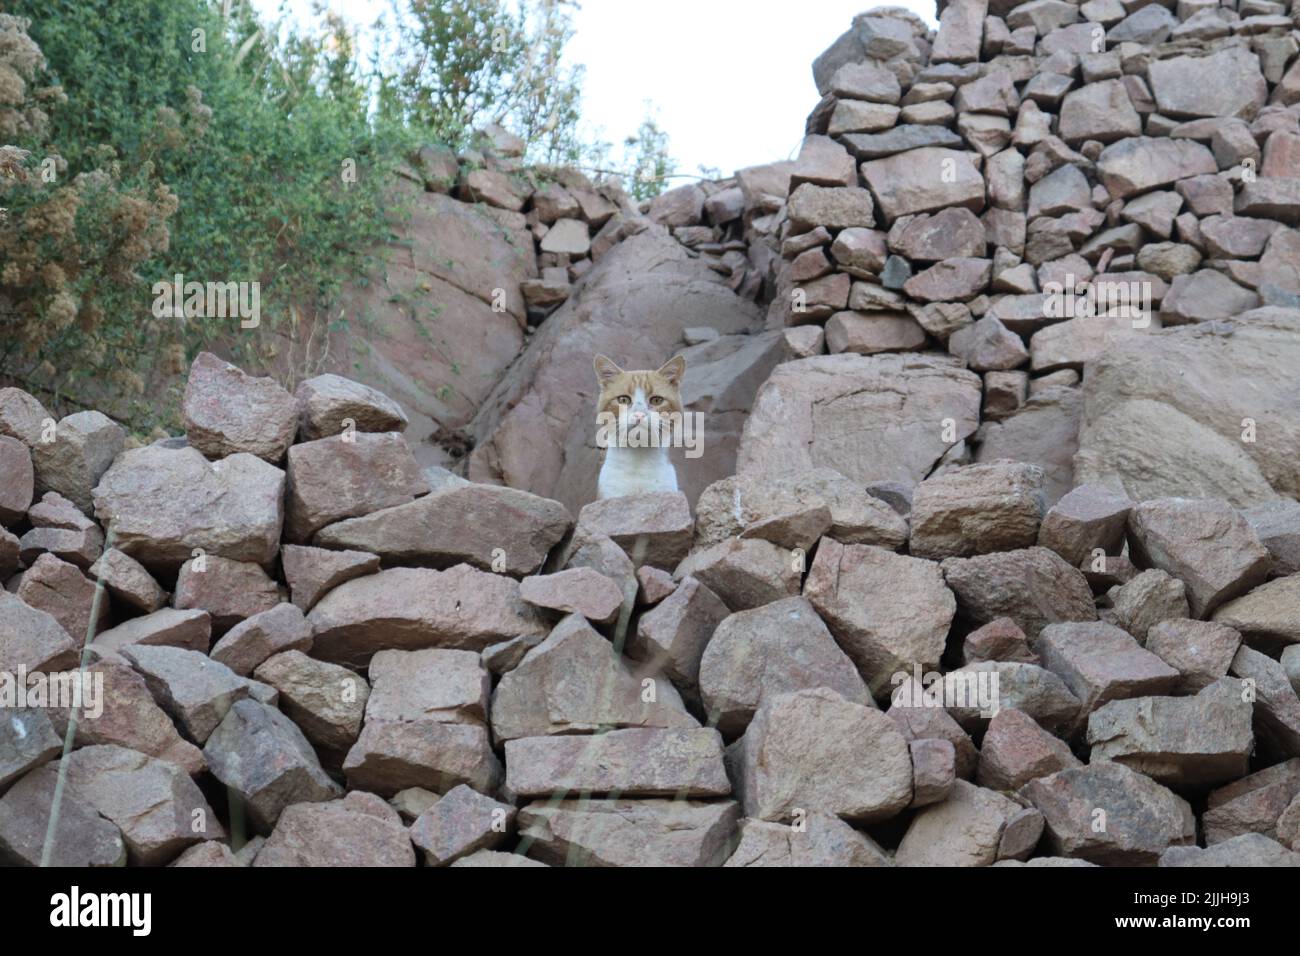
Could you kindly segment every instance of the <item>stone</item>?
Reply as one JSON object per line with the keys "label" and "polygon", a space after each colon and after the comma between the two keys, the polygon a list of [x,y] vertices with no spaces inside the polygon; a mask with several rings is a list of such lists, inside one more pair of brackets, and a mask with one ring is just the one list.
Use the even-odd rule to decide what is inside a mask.
{"label": "stone", "polygon": [[847,147],[861,160],[877,159],[914,149],[926,147],[960,147],[964,144],[962,138],[944,126],[902,122],[891,129],[878,133],[848,133],[841,137]]}
{"label": "stone", "polygon": [[0,388],[0,435],[15,438],[32,449],[40,442],[46,421],[55,421],[38,400],[23,390],[12,387]]}
{"label": "stone", "polygon": [[74,746],[81,747],[112,744],[173,764],[193,777],[207,769],[202,753],[194,744],[182,739],[173,721],[155,701],[144,679],[126,664],[113,661],[99,661],[88,665],[85,672],[94,680],[103,680],[102,695],[94,703],[84,698],[80,707],[63,709],[51,708],[50,717],[61,747],[75,711]]}
{"label": "stone", "polygon": [[[951,206],[963,206],[977,212],[984,207],[984,185],[982,177],[971,161],[969,153],[935,146],[926,146],[903,153],[862,163],[861,174],[885,217],[891,222],[899,216],[936,211]],[[944,170],[951,170],[947,177]]]}
{"label": "stone", "polygon": [[119,828],[131,862],[140,865],[160,865],[168,862],[187,847],[204,839],[221,839],[227,834],[199,789],[183,770],[172,763],[115,745],[81,747],[66,758],[66,785],[68,790]]}
{"label": "stone", "polygon": [[[1135,339],[1130,347],[1105,353],[1092,365],[1084,390],[1087,405],[1076,464],[1081,480],[1120,483],[1134,500],[1162,497],[1223,498],[1237,508],[1276,500],[1275,490],[1293,497],[1300,491],[1300,478],[1293,461],[1266,442],[1242,443],[1243,420],[1259,415],[1257,400],[1230,384],[1243,362],[1258,370],[1260,388],[1282,396],[1286,390],[1269,377],[1277,362],[1288,362],[1300,341],[1300,319],[1282,308],[1251,311],[1228,338],[1208,328],[1179,328],[1172,333]],[[1291,421],[1295,414],[1285,402],[1275,408],[1280,420]]]}
{"label": "stone", "polygon": [[21,667],[29,672],[64,670],[76,666],[80,656],[80,643],[74,641],[56,618],[44,611],[30,606],[9,592],[0,590],[0,672],[17,673]]}
{"label": "stone", "polygon": [[712,728],[671,729],[627,728],[591,736],[555,736],[519,738],[505,741],[506,785],[512,793],[523,797],[552,795],[571,790],[600,795],[616,793],[630,797],[676,796],[680,799],[727,796],[732,788],[723,767],[722,737]]}
{"label": "stone", "polygon": [[1090,763],[1117,761],[1170,787],[1206,787],[1245,776],[1254,741],[1251,725],[1252,705],[1243,695],[1240,681],[1222,677],[1190,697],[1147,697],[1112,701],[1094,711],[1088,718],[1087,741],[1091,746]]}
{"label": "stone", "polygon": [[197,609],[185,610],[162,608],[149,614],[128,620],[97,635],[91,648],[102,656],[115,655],[124,648],[133,645],[170,646],[184,648],[207,654],[210,646],[212,630],[211,617],[207,611]]}
{"label": "stone", "polygon": [[268,695],[254,682],[237,675],[227,667],[199,652],[180,648],[137,644],[123,649],[121,653],[143,678],[155,700],[175,719],[190,739],[202,745],[222,721],[235,703],[253,696],[265,703],[275,703],[274,690]]}
{"label": "stone", "polygon": [[949,800],[922,809],[913,819],[899,845],[894,861],[900,866],[945,866],[966,867],[989,866],[999,858],[999,849],[1008,821],[1023,808],[1012,800],[992,790],[958,780]]}
{"label": "stone", "polygon": [[47,762],[60,753],[63,745],[44,709],[37,707],[6,707],[0,713],[0,789],[6,788],[29,771]]}
{"label": "stone", "polygon": [[645,566],[637,569],[635,574],[638,585],[637,602],[641,605],[655,605],[669,597],[676,589],[678,585],[673,580],[671,574],[661,569]]}
{"label": "stone", "polygon": [[1157,498],[1137,504],[1129,518],[1130,545],[1137,563],[1157,567],[1184,581],[1193,617],[1205,617],[1226,601],[1244,593],[1263,581],[1268,574],[1271,558],[1246,520],[1225,501],[1209,499]]}
{"label": "stone", "polygon": [[1190,177],[1217,172],[1217,165],[1209,149],[1194,141],[1134,136],[1112,143],[1103,150],[1097,162],[1098,175],[1112,198],[1124,199]]}
{"label": "stone", "polygon": [[1011,618],[1028,635],[1032,647],[1040,631],[1049,624],[1065,621],[1095,621],[1096,613],[1091,593],[1083,574],[1048,549],[1037,546],[1013,551],[944,560],[941,567],[944,580],[956,597],[957,605],[967,618],[981,624],[1005,617]]}
{"label": "stone", "polygon": [[410,838],[396,811],[372,793],[352,792],[339,800],[297,803],[284,808],[253,865],[259,867],[413,867],[417,862]]}
{"label": "stone", "polygon": [[263,662],[276,654],[290,650],[309,651],[312,643],[311,631],[301,611],[292,604],[284,603],[249,617],[229,631],[211,650],[211,657],[227,666],[239,676],[248,676]]}
{"label": "stone", "polygon": [[1072,622],[1052,624],[1044,628],[1032,646],[1042,660],[1043,666],[1058,674],[1083,705],[1081,720],[1108,701],[1165,694],[1171,691],[1179,680],[1179,673],[1151,652],[1143,648],[1128,634],[1114,626],[1103,622]]}
{"label": "stone", "polygon": [[1059,135],[1065,142],[1074,145],[1090,140],[1106,143],[1140,135],[1142,128],[1141,120],[1131,101],[1124,82],[1120,79],[1108,79],[1100,82],[1090,83],[1067,94],[1060,108]]}
{"label": "stone", "polygon": [[846,63],[837,69],[831,78],[829,92],[841,99],[865,100],[871,102],[894,104],[898,102],[901,94],[899,82],[892,72],[881,66],[870,62]]}
{"label": "stone", "polygon": [[1042,728],[1038,722],[1020,710],[1003,708],[991,719],[983,739],[976,779],[980,786],[994,790],[1015,791],[1031,780],[1048,776],[1058,771],[1083,766],[1065,743]]}
{"label": "stone", "polygon": [[1300,644],[1300,573],[1269,581],[1256,587],[1247,593],[1223,604],[1213,614],[1213,621],[1239,631],[1251,645]]}
{"label": "stone", "polygon": [[210,615],[213,632],[219,636],[246,619],[276,607],[281,599],[277,585],[258,564],[230,560],[213,554],[185,562],[178,573],[173,604],[177,610],[205,610]]}
{"label": "stone", "polygon": [[973,663],[945,676],[945,689],[950,683],[954,702],[948,705],[948,711],[961,727],[972,733],[985,728],[1003,707],[1022,711],[1051,734],[1069,733],[1079,716],[1080,701],[1061,678],[1051,671],[1034,664],[1009,661]]}
{"label": "stone", "polygon": [[904,291],[913,298],[925,302],[960,300],[970,300],[987,286],[991,273],[991,260],[976,258],[953,258],[939,262],[909,279],[903,285]]}
{"label": "stone", "polygon": [[491,677],[481,665],[478,654],[468,651],[432,648],[413,651],[386,650],[376,653],[369,663],[368,674],[371,687],[366,709],[366,720],[396,722],[431,721],[450,723],[484,723],[487,718]]}
{"label": "stone", "polygon": [[7,435],[0,435],[0,526],[13,526],[24,516],[32,503],[35,484],[35,474],[30,450],[21,440]]}
{"label": "stone", "polygon": [[778,365],[759,392],[744,431],[737,458],[737,474],[778,473],[785,475],[817,467],[828,467],[861,484],[882,480],[921,481],[951,446],[934,425],[949,417],[955,421],[954,443],[972,434],[977,424],[981,394],[981,380],[948,356],[886,354],[871,356],[840,354],[799,360]]}
{"label": "stone", "polygon": [[1300,867],[1300,853],[1289,850],[1282,844],[1263,835],[1251,833],[1238,836],[1206,848],[1191,846],[1172,847],[1159,856],[1158,867]]}
{"label": "stone", "polygon": [[586,256],[591,251],[591,240],[587,223],[579,219],[563,218],[555,221],[540,242],[539,247],[542,252],[567,255],[578,257]]}
{"label": "stone", "polygon": [[998,618],[970,632],[963,640],[961,660],[964,666],[989,661],[1002,661],[1038,664],[1038,657],[1029,647],[1026,635],[1011,618]]}
{"label": "stone", "polygon": [[952,0],[944,8],[939,18],[939,32],[935,39],[931,54],[932,63],[964,63],[978,60],[983,32],[983,21],[989,7],[988,0]]}
{"label": "stone", "polygon": [[923,482],[915,488],[911,516],[910,553],[917,557],[935,559],[1011,550],[1032,545],[1036,539],[1044,510],[1042,494],[1042,470],[1033,465],[1004,461],[956,469]]}
{"label": "stone", "polygon": [[823,186],[857,186],[856,170],[853,158],[843,146],[829,136],[811,135],[805,137],[791,175],[791,186],[796,189],[801,183],[809,182]]}
{"label": "stone", "polygon": [[424,855],[427,866],[444,866],[476,852],[498,846],[508,837],[516,815],[515,807],[492,799],[464,785],[454,788],[421,814],[410,828],[410,840]]}
{"label": "stone", "polygon": [[1170,846],[1189,846],[1195,843],[1195,818],[1188,803],[1153,780],[1116,763],[1103,763],[1063,770],[1025,785],[1019,792],[1044,815],[1048,850],[1057,855],[1077,857],[1102,865],[1153,865]]}
{"label": "stone", "polygon": [[501,678],[491,699],[491,725],[496,741],[561,734],[593,734],[607,728],[695,728],[699,723],[686,712],[671,682],[652,677],[655,694],[647,701],[642,679],[614,649],[581,618],[571,615],[560,622],[543,642],[528,652],[520,663]]}
{"label": "stone", "polygon": [[1282,664],[1244,644],[1239,647],[1229,670],[1230,675],[1252,682],[1255,699],[1255,731],[1265,751],[1271,750],[1286,756],[1300,756],[1300,698],[1290,683]]}
{"label": "stone", "polygon": [[17,597],[31,607],[48,612],[80,646],[93,637],[108,618],[108,602],[96,601],[96,586],[76,566],[46,553],[40,555],[24,574],[15,591]]}
{"label": "stone", "polygon": [[[55,764],[49,763],[30,772],[11,787],[0,799],[0,859],[9,865],[37,866],[41,864],[48,834],[51,813],[60,776]],[[127,853],[121,832],[116,825],[98,813],[89,803],[64,790],[58,806],[58,820],[54,838],[50,843],[49,865],[63,867],[117,867],[126,865]]]}
{"label": "stone", "polygon": [[1261,72],[1258,55],[1243,46],[1226,46],[1208,55],[1200,56],[1186,55],[1151,61],[1148,75],[1160,114],[1176,118],[1213,117],[1236,117],[1247,120],[1253,119],[1267,97],[1267,84]]}
{"label": "stone", "polygon": [[168,595],[141,564],[125,553],[115,548],[109,548],[90,566],[88,573],[91,578],[103,584],[115,599],[136,610],[148,614],[158,610],[166,603]]}
{"label": "stone", "polygon": [[1261,542],[1273,557],[1273,574],[1288,575],[1300,572],[1300,503],[1282,499],[1277,501],[1253,506],[1242,509],[1242,514],[1251,525]]}
{"label": "stone", "polygon": [[797,810],[819,810],[852,822],[870,823],[894,816],[910,803],[912,795],[912,769],[908,743],[893,721],[875,709],[848,701],[825,688],[784,693],[768,699],[758,710],[739,743],[737,788],[748,817],[777,822],[790,820]]}
{"label": "stone", "polygon": [[798,593],[803,562],[801,556],[761,538],[728,538],[716,545],[692,553],[674,570],[674,578],[680,580],[691,575],[708,587],[732,610],[741,610],[757,607]]}
{"label": "stone", "polygon": [[747,819],[741,821],[739,844],[723,866],[728,867],[876,867],[893,865],[891,859],[871,838],[853,828],[835,816],[820,812],[808,813],[803,830],[796,830],[790,825]]}
{"label": "stone", "polygon": [[979,219],[970,210],[963,207],[952,207],[931,215],[920,215],[905,221],[900,220],[889,234],[889,249],[914,261],[937,261],[957,257],[983,257],[986,250],[985,230]]}
{"label": "stone", "polygon": [[1204,269],[1185,275],[1173,275],[1169,290],[1161,304],[1160,316],[1165,323],[1171,325],[1204,322],[1231,318],[1256,307],[1260,304],[1259,296],[1249,290],[1242,288],[1220,273],[1209,269]]}
{"label": "stone", "polygon": [[445,571],[410,568],[393,568],[345,582],[323,597],[307,616],[314,636],[313,655],[325,661],[363,667],[376,651],[387,649],[413,650],[428,647],[479,650],[516,636],[542,634],[548,629],[541,612],[520,600],[516,580],[459,564]]}
{"label": "stone", "polygon": [[491,749],[487,728],[478,724],[452,724],[426,720],[393,722],[369,720],[365,723],[356,742],[348,752],[342,766],[349,789],[367,790],[386,797],[414,786],[442,794],[461,784],[466,784],[481,792],[494,792],[501,782],[501,766]]}
{"label": "stone", "polygon": [[256,680],[274,688],[279,694],[279,706],[310,742],[339,763],[343,754],[355,743],[360,733],[370,694],[369,683],[358,674],[340,666],[316,660],[297,650],[290,650],[275,655],[258,666],[253,675]]}
{"label": "stone", "polygon": [[1300,790],[1300,759],[1294,758],[1256,772],[1210,792],[1206,799],[1206,809],[1202,818],[1206,845],[1210,847],[1249,833],[1257,833],[1276,840],[1278,820]]}
{"label": "stone", "polygon": [[705,585],[692,576],[685,576],[667,597],[650,610],[642,614],[635,629],[627,639],[627,653],[650,672],[660,672],[689,695],[698,696],[701,659],[716,628],[730,613],[725,603]]}
{"label": "stone", "polygon": [[281,550],[281,565],[290,593],[292,603],[305,613],[311,610],[323,595],[336,586],[352,579],[377,572],[380,568],[380,556],[366,552],[345,550],[339,551],[289,544],[285,544]]}
{"label": "stone", "polygon": [[1031,219],[1040,216],[1061,216],[1079,211],[1092,209],[1091,189],[1085,176],[1076,165],[1066,164],[1047,174],[1032,185],[1029,192],[1029,204],[1027,215]]}
{"label": "stone", "polygon": [[1180,672],[1181,679],[1174,689],[1177,693],[1194,694],[1225,676],[1241,643],[1241,634],[1224,624],[1182,618],[1178,619],[1167,619],[1151,625],[1146,634],[1145,647]]}
{"label": "stone", "polygon": [[406,430],[409,420],[398,404],[378,390],[339,375],[327,373],[304,380],[299,384],[294,394],[299,410],[298,438],[302,441],[311,441],[339,434],[349,429],[364,433],[400,432]]}
{"label": "stone", "polygon": [[1150,627],[1164,620],[1188,618],[1190,610],[1183,582],[1158,569],[1149,569],[1136,575],[1110,593],[1114,623],[1124,629],[1141,643],[1145,644]]}
{"label": "stone", "polygon": [[53,440],[36,442],[31,449],[35,480],[34,493],[57,492],[74,503],[83,512],[89,513],[92,507],[92,493],[101,478],[123,450],[126,434],[120,426],[98,411],[84,411],[62,418],[53,430]]}
{"label": "stone", "polygon": [[95,490],[95,515],[104,526],[114,528],[113,545],[154,571],[173,571],[192,557],[193,549],[237,561],[270,563],[278,548],[283,520],[284,473],[253,455],[237,453],[211,463],[196,449],[169,441],[123,452],[104,474]]}
{"label": "stone", "polygon": [[521,581],[519,595],[526,603],[565,614],[577,613],[597,624],[609,624],[615,619],[623,602],[622,589],[615,581],[590,568],[573,568],[546,575],[530,575]]}
{"label": "stone", "polygon": [[259,832],[270,833],[285,808],[293,804],[322,802],[342,796],[342,788],[326,775],[306,738],[292,721],[272,706],[246,699],[235,702],[204,745],[204,755],[214,776],[233,791],[243,802],[249,820]]}
{"label": "stone", "polygon": [[914,663],[931,670],[939,662],[957,604],[937,565],[922,559],[898,555],[875,546],[843,545],[831,539],[822,539],[803,592],[858,669],[874,695],[881,695],[895,672],[910,671]]}
{"label": "stone", "polygon": [[951,741],[941,738],[925,738],[909,741],[913,770],[913,798],[910,806],[914,809],[945,801],[952,795],[956,779],[956,748]]}
{"label": "stone", "polygon": [[209,458],[218,459],[237,453],[249,453],[274,465],[282,460],[297,431],[299,411],[296,399],[272,379],[251,376],[207,351],[198,355],[191,366],[183,399],[184,426],[189,444]]}
{"label": "stone", "polygon": [[192,846],[177,857],[167,866],[184,868],[241,867],[242,865],[227,845],[216,841],[203,841]]}
{"label": "stone", "polygon": [[871,354],[892,351],[910,351],[923,347],[926,341],[923,329],[909,316],[902,314],[893,315],[880,313],[863,314],[850,311],[843,311],[833,314],[825,326],[827,350],[833,354],[844,352]]}
{"label": "stone", "polygon": [[395,432],[338,435],[297,444],[288,450],[285,531],[287,539],[298,544],[308,543],[317,532],[328,525],[412,502],[429,488],[405,439]]}
{"label": "stone", "polygon": [[1048,510],[1039,529],[1038,544],[1054,551],[1069,563],[1076,566],[1093,557],[1098,548],[1107,555],[1117,554],[1123,544],[1127,519],[1133,503],[1123,494],[1105,486],[1084,484],[1077,487],[1064,496]]}
{"label": "stone", "polygon": [[785,692],[826,687],[852,702],[872,706],[871,696],[853,664],[836,643],[809,601],[802,597],[792,597],[752,610],[738,612],[725,618],[713,632],[699,664],[699,691],[711,722],[727,739],[741,735],[764,702]]}
{"label": "stone", "polygon": [[824,507],[830,512],[831,524],[826,533],[842,543],[874,544],[894,550],[902,546],[907,536],[907,525],[889,506],[868,494],[854,482],[833,469],[823,467],[784,474],[740,474],[714,483],[701,495],[696,508],[696,541],[699,546],[713,545],[783,515]]}
{"label": "stone", "polygon": [[997,422],[986,423],[981,430],[982,438],[975,459],[980,463],[1006,458],[1040,465],[1044,472],[1044,502],[1049,507],[1075,486],[1074,457],[1078,449],[1079,422],[1083,408],[1083,396],[1077,388],[1052,388],[1029,398],[1016,412]]}
{"label": "stone", "polygon": [[635,566],[648,565],[669,570],[675,568],[690,550],[693,538],[693,524],[689,505],[684,495],[678,492],[657,492],[639,495],[632,499],[601,499],[584,506],[580,512],[574,534],[575,540],[595,534],[606,535],[632,556]]}
{"label": "stone", "polygon": [[522,843],[539,861],[557,866],[720,866],[729,854],[741,809],[734,801],[710,802],[686,799],[619,799],[570,799],[537,801],[520,809],[517,819]]}
{"label": "stone", "polygon": [[795,232],[806,232],[821,226],[831,229],[870,228],[875,225],[873,195],[865,189],[854,186],[822,187],[808,182],[798,186],[791,194],[787,207],[789,220]]}

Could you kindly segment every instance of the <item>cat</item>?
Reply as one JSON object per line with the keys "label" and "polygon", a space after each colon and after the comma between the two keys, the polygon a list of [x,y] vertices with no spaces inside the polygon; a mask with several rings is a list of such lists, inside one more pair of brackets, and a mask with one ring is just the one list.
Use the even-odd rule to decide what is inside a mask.
{"label": "cat", "polygon": [[605,456],[598,478],[598,497],[602,499],[648,492],[678,491],[676,469],[668,456],[673,422],[683,412],[680,386],[686,367],[685,357],[678,355],[656,370],[624,370],[606,356],[598,354],[593,360],[600,391],[597,406],[598,423],[607,436]]}

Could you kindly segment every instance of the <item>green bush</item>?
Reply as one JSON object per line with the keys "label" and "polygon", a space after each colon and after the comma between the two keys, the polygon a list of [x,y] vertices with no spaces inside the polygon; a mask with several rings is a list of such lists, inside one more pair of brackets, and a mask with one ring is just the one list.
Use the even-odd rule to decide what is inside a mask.
{"label": "green bush", "polygon": [[[200,0],[8,0],[6,11],[31,20],[29,33],[44,53],[50,81],[61,85],[66,102],[50,110],[47,128],[13,144],[31,152],[30,164],[55,153],[63,159],[67,181],[95,170],[100,190],[83,195],[75,213],[77,233],[95,230],[94,223],[121,218],[122,197],[165,204],[152,217],[174,205],[166,238],[126,275],[112,275],[111,262],[88,262],[67,288],[81,322],[51,321],[53,297],[6,286],[0,273],[0,294],[15,303],[0,323],[43,321],[48,335],[23,335],[22,368],[46,377],[50,393],[77,395],[85,385],[108,381],[135,393],[139,399],[126,416],[135,424],[175,421],[175,409],[150,394],[158,377],[174,373],[199,349],[217,343],[248,366],[269,368],[302,319],[325,307],[347,281],[371,271],[368,255],[388,234],[382,203],[385,183],[407,145],[404,130],[368,120],[369,101],[341,28],[318,37],[267,38],[248,15],[228,23]],[[237,319],[154,317],[152,286],[179,273],[189,282],[260,282],[261,328],[242,333]],[[49,201],[48,189],[8,198],[11,219]],[[0,340],[11,339],[12,328],[0,328]]]}

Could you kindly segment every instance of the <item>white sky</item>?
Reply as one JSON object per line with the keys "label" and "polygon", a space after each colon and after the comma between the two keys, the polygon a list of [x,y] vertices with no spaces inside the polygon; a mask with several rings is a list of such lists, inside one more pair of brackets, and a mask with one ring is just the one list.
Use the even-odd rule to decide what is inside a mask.
{"label": "white sky", "polygon": [[[586,65],[583,114],[594,133],[618,147],[624,137],[635,132],[650,102],[681,172],[695,173],[702,164],[729,174],[742,167],[794,156],[802,137],[804,120],[819,99],[811,75],[811,61],[847,29],[854,15],[889,1],[855,0],[583,0],[574,18],[576,33],[569,47],[570,62]],[[325,0],[328,7],[359,26],[369,26],[389,5],[383,0]],[[310,18],[311,0],[252,0],[256,10],[273,17],[282,4],[297,17]],[[894,0],[893,5],[905,6],[934,27],[934,0]]]}

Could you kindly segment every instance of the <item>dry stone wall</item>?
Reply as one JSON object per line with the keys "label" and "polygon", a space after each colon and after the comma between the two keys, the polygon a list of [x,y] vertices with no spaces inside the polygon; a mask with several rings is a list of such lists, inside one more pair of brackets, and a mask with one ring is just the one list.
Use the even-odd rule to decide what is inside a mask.
{"label": "dry stone wall", "polygon": [[[1298,48],[1290,7],[1277,3],[949,0],[935,32],[898,7],[862,13],[812,66],[820,92],[798,158],[671,190],[641,208],[568,172],[530,179],[499,133],[478,156],[425,151],[406,175],[428,226],[394,270],[435,288],[454,324],[443,360],[474,353],[478,386],[442,408],[387,380],[315,376],[290,393],[206,353],[194,361],[184,399],[185,435],[142,445],[97,411],[54,420],[32,396],[0,389],[0,675],[86,671],[98,703],[29,698],[0,710],[0,861],[78,865],[1293,866],[1300,864],[1300,336]],[[707,413],[706,455],[680,469],[683,491],[594,501],[591,353],[647,366],[685,349],[687,406]],[[453,471],[429,465],[427,437],[463,442]],[[60,826],[42,846],[61,777]]]}

